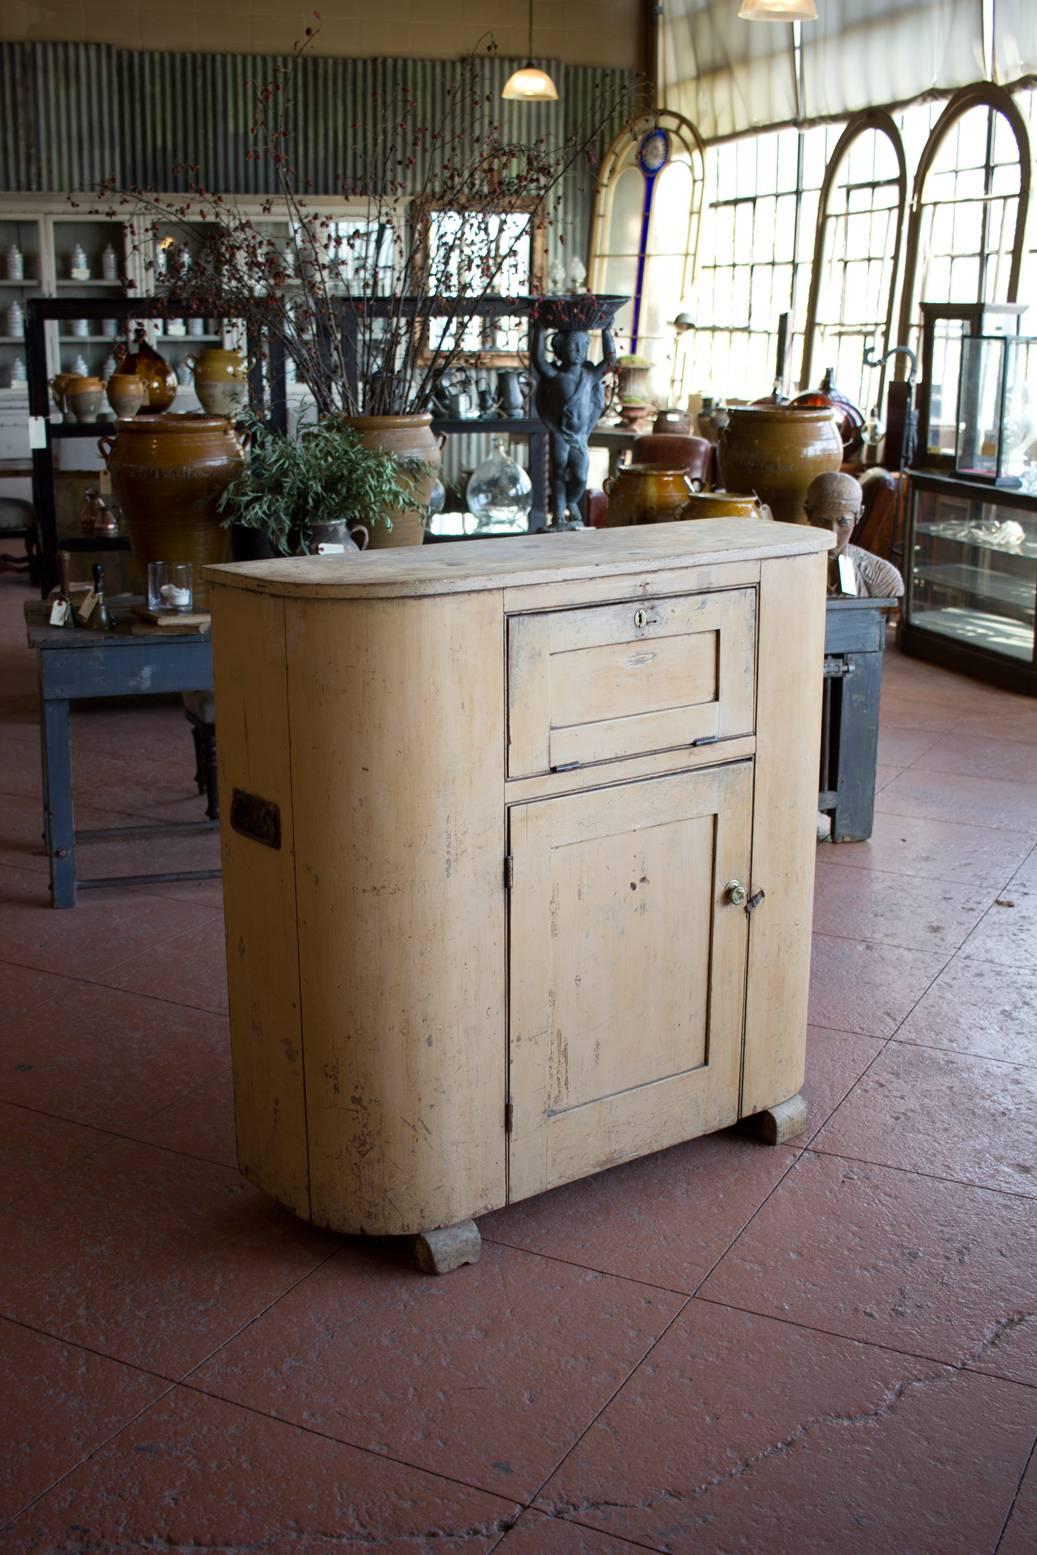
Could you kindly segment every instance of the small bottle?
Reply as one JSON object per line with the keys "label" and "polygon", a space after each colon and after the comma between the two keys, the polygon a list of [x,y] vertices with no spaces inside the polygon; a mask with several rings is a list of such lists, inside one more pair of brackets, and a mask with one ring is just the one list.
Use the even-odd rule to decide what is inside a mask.
{"label": "small bottle", "polygon": [[24,256],[16,243],[12,242],[5,251],[5,279],[12,282],[20,282],[24,280]]}
{"label": "small bottle", "polygon": [[70,265],[70,278],[74,280],[89,280],[91,277],[89,264],[83,246],[77,243],[73,249]]}
{"label": "small bottle", "polygon": [[94,564],[92,569],[95,603],[85,624],[91,630],[101,632],[108,631],[114,624],[104,596],[104,583],[103,566],[99,562]]}
{"label": "small bottle", "polygon": [[119,266],[117,254],[112,244],[108,243],[102,252],[101,259],[101,276],[105,281],[118,282],[119,278]]}
{"label": "small bottle", "polygon": [[49,625],[69,628],[73,628],[77,625],[71,599],[70,573],[71,555],[67,550],[59,550],[57,554],[58,578],[58,592],[51,603]]}

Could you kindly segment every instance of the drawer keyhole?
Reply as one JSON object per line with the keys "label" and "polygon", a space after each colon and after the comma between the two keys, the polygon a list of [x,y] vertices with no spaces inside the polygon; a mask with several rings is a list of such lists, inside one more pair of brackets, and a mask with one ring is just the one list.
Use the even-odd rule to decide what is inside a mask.
{"label": "drawer keyhole", "polygon": [[648,623],[648,615],[646,609],[640,608],[635,611],[634,620],[635,629],[643,629]]}

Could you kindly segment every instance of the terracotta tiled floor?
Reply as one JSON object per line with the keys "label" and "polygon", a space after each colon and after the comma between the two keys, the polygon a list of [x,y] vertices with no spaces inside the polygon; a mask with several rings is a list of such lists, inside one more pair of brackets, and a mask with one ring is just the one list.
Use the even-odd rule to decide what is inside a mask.
{"label": "terracotta tiled floor", "polygon": [[[708,1555],[1037,1555],[1037,705],[889,654],[877,815],[870,843],[820,850],[808,1066],[809,1130],[796,1144],[771,1150],[732,1134],[699,1140],[484,1218],[482,1262],[439,1282],[415,1274],[397,1245],[364,1245],[313,1230],[270,1203],[235,1172],[219,885],[180,885],[86,894],[75,912],[51,912],[41,849],[33,667],[19,624],[25,584],[0,577],[0,1553],[23,1555],[188,1555],[482,1552],[506,1555],[618,1555],[635,1549]],[[175,705],[80,710],[74,731],[80,824],[107,825],[142,816],[196,817],[188,727]],[[96,873],[155,869],[154,850],[129,841],[93,845]],[[165,867],[199,868],[216,859],[213,838],[164,842]]]}

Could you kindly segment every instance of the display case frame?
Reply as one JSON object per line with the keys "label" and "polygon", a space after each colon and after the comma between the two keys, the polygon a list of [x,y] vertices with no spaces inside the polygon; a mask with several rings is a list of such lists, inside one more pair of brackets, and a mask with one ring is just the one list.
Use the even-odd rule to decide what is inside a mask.
{"label": "display case frame", "polygon": [[[929,472],[910,471],[906,589],[898,635],[899,645],[905,653],[1028,695],[1037,695],[1037,495]],[[1008,525],[1019,525],[1023,536],[1014,542]]]}

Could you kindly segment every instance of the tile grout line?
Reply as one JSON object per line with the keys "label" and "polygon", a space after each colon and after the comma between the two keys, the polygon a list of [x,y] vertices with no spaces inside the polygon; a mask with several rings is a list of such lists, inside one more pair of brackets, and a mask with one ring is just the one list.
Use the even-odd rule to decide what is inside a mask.
{"label": "tile grout line", "polygon": [[926,1171],[919,1168],[872,1160],[821,1148],[812,1141],[805,1149],[814,1154],[860,1166],[869,1166],[922,1178],[927,1181],[942,1182],[1018,1200],[1028,1204],[1037,1204],[1037,1195],[1007,1188]]}
{"label": "tile grout line", "polygon": [[1001,1548],[1022,1490],[1026,1476],[1031,1466],[1037,1463],[1037,1438],[1036,1436],[1026,1463],[1023,1468],[1017,1487],[1007,1512],[992,1555],[997,1555]]}
{"label": "tile grout line", "polygon": [[527,1507],[534,1506],[549,1482],[557,1474],[604,1413],[637,1373],[677,1321],[687,1310],[696,1294],[740,1236],[745,1232],[794,1167],[802,1152],[797,1152],[753,1212],[747,1218],[695,1286],[694,1290],[681,1305],[653,1342],[615,1389],[539,1485]]}
{"label": "tile grout line", "polygon": [[[44,1497],[49,1495],[72,1474],[93,1458],[115,1439],[151,1410],[185,1384],[185,1379],[201,1366],[206,1364],[228,1343],[232,1342],[254,1322],[263,1316],[333,1257],[339,1249],[333,1248],[315,1268],[308,1271],[271,1301],[258,1313],[227,1339],[223,1341],[184,1374],[171,1379],[161,1373],[156,1373],[100,1351],[88,1350],[88,1352],[116,1365],[125,1366],[149,1376],[154,1376],[169,1384],[160,1395],[83,1456],[69,1469],[50,1484],[46,1489],[30,1499],[14,1516],[0,1525],[0,1532],[10,1528],[15,1520],[22,1517]],[[20,1320],[12,1318],[8,1320],[59,1343],[69,1345],[77,1349],[89,1349],[46,1330],[38,1330]],[[192,1389],[195,1393],[200,1393],[200,1389]]]}
{"label": "tile grout line", "polygon": [[762,1311],[757,1308],[743,1306],[735,1301],[713,1297],[707,1294],[697,1294],[693,1299],[718,1308],[739,1312],[746,1316],[780,1324],[805,1332],[889,1354],[936,1365],[954,1372],[985,1377],[1037,1395],[1037,1379],[1030,1382],[997,1371],[987,1370],[969,1360],[949,1360],[921,1351],[916,1351],[880,1340],[867,1338],[795,1319],[783,1314]]}
{"label": "tile grout line", "polygon": [[[147,999],[179,1009],[211,1015],[227,1021],[228,1014],[225,1009],[216,1010],[210,1007],[183,1003],[164,996],[112,985],[79,975],[8,960],[0,954],[0,965],[42,976],[59,978],[64,981],[78,983],[88,987],[100,988],[126,997]],[[198,931],[198,924],[173,938],[178,939]],[[206,911],[222,914],[219,908],[205,908]],[[119,966],[126,965],[125,960],[108,970],[114,971]],[[159,942],[164,945],[174,943],[172,939]],[[140,955],[149,953],[141,950]]]}

